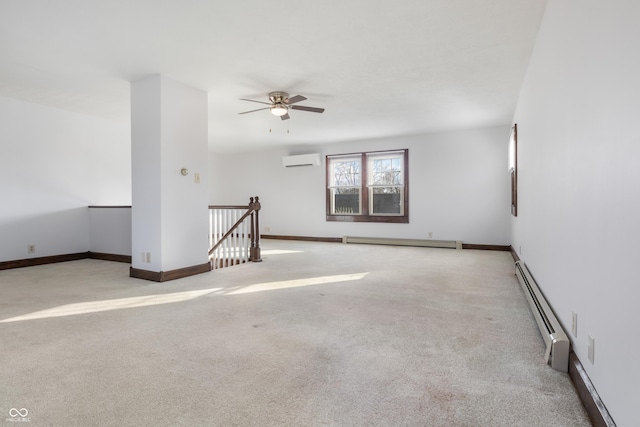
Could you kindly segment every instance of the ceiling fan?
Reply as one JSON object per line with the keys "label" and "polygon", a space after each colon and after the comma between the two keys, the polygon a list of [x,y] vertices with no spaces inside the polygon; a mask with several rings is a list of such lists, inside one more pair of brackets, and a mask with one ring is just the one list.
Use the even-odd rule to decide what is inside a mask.
{"label": "ceiling fan", "polygon": [[240,114],[245,114],[268,109],[273,115],[278,116],[283,120],[286,120],[290,118],[288,113],[289,109],[320,113],[324,113],[324,108],[311,107],[298,105],[292,105],[307,99],[306,97],[300,95],[296,95],[290,98],[288,93],[279,91],[271,92],[268,95],[271,102],[266,102],[248,99],[241,99],[239,100],[254,102],[269,105],[266,107],[239,113]]}

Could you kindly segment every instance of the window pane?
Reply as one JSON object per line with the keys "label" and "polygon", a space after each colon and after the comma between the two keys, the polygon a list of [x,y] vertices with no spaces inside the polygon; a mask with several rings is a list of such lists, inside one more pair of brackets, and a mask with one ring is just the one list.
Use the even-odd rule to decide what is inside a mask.
{"label": "window pane", "polygon": [[333,198],[333,205],[332,214],[360,214],[360,188],[332,188]]}
{"label": "window pane", "polygon": [[369,186],[376,186],[399,185],[403,185],[403,177],[402,158],[397,155],[391,155],[381,156],[371,155],[368,159],[368,163],[370,171],[370,179],[368,183]]}
{"label": "window pane", "polygon": [[357,215],[361,214],[361,187],[362,183],[361,174],[361,157],[348,156],[350,157],[344,157],[334,158],[330,160],[331,185],[331,213],[339,215]]}
{"label": "window pane", "polygon": [[332,186],[361,186],[361,180],[360,174],[361,168],[359,159],[333,159],[331,162],[333,174],[333,179]]}
{"label": "window pane", "polygon": [[375,187],[371,189],[371,195],[372,201],[371,203],[373,214],[394,214],[399,215],[403,214],[403,187]]}

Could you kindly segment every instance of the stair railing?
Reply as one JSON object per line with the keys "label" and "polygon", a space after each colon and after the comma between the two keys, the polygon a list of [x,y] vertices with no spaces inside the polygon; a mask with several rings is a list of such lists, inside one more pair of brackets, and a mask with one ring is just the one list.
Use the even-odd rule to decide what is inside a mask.
{"label": "stair railing", "polygon": [[249,206],[209,206],[209,256],[212,269],[220,268],[248,262],[262,262],[260,252],[259,219],[260,204],[259,197],[251,197]]}

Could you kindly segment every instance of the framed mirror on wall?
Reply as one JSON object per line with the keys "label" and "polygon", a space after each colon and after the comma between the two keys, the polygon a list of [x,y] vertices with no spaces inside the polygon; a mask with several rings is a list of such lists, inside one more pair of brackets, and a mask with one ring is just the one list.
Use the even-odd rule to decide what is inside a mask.
{"label": "framed mirror on wall", "polygon": [[517,140],[517,123],[512,126],[509,144],[509,168],[511,191],[511,213],[513,216],[517,216],[518,209],[517,208]]}

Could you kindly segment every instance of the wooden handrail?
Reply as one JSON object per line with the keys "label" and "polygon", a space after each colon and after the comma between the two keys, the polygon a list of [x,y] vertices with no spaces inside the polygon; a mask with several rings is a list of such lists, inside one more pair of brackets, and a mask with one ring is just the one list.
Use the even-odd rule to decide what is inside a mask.
{"label": "wooden handrail", "polygon": [[211,209],[245,209],[249,207],[246,205],[209,205],[208,208]]}

